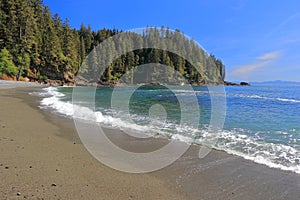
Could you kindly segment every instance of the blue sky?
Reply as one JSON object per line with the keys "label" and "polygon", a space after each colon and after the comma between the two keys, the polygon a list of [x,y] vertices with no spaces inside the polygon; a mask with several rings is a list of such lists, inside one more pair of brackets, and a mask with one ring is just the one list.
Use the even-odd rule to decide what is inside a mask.
{"label": "blue sky", "polygon": [[94,30],[105,28],[116,28],[124,30],[149,26],[164,26],[173,29],[178,29],[195,40],[204,47],[207,52],[212,53],[222,60],[226,66],[227,80],[232,81],[260,81],[279,80],[300,81],[300,1],[296,0],[281,1],[267,0],[188,0],[156,0],[146,1],[126,0],[122,1],[80,0],[65,0],[61,1],[53,0],[44,0],[44,3],[50,7],[52,14],[57,13],[64,19],[69,18],[72,27],[79,28],[81,23],[90,24]]}

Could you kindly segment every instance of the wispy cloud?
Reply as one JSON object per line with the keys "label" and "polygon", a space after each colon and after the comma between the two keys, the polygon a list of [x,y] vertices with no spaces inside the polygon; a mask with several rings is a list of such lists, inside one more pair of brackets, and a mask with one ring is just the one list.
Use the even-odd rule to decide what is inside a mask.
{"label": "wispy cloud", "polygon": [[291,15],[288,17],[283,21],[276,26],[272,31],[267,34],[268,37],[272,35],[281,29],[290,22],[298,18],[299,16],[300,18],[300,12],[299,12],[297,13],[296,13],[292,15]]}
{"label": "wispy cloud", "polygon": [[245,65],[240,66],[229,74],[232,76],[238,78],[245,78],[257,70],[267,66],[272,62],[279,58],[281,56],[281,52],[279,51],[273,51],[275,52],[270,52],[257,57],[253,63]]}
{"label": "wispy cloud", "polygon": [[270,60],[279,58],[281,54],[280,51],[275,51],[273,52],[267,53],[258,57],[257,59],[262,60]]}
{"label": "wispy cloud", "polygon": [[256,70],[265,66],[269,64],[271,62],[269,61],[263,61],[265,62],[251,64],[247,65],[240,66],[240,67],[235,70],[230,74],[233,76],[240,77],[244,77],[255,70]]}

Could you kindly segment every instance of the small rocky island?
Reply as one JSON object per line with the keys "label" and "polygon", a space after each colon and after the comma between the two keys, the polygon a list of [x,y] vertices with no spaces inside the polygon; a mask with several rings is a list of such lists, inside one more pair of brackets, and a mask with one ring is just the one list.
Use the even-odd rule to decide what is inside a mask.
{"label": "small rocky island", "polygon": [[240,84],[231,82],[225,81],[224,80],[224,85],[227,86],[250,86],[250,83],[246,82],[242,82],[238,83]]}

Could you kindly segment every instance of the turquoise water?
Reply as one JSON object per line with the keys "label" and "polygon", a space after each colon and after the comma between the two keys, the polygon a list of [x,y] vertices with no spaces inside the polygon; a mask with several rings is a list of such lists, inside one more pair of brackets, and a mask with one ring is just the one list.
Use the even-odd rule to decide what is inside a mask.
{"label": "turquoise water", "polygon": [[[164,86],[139,86],[132,94],[126,103],[126,96],[133,90],[129,87],[114,88],[110,87],[98,87],[95,94],[95,109],[83,109],[84,114],[79,116],[87,120],[95,120],[95,122],[123,129],[134,129],[152,135],[160,134],[170,138],[182,140],[186,142],[202,144],[270,166],[300,173],[300,84],[255,84],[250,87],[225,87],[226,95],[226,115],[223,129],[210,136],[208,129],[212,111],[211,95],[206,87],[196,86],[191,90],[186,87],[178,87],[171,90]],[[60,88],[47,88],[43,93],[44,98],[41,102],[41,106],[69,117],[73,116],[72,103],[72,87],[62,87]],[[85,107],[90,107],[90,102],[84,100],[76,106]],[[200,118],[195,127],[195,120],[200,113]],[[195,109],[195,98],[200,109]],[[80,95],[85,96],[84,91]],[[95,118],[89,117],[95,114]],[[182,102],[178,100],[179,96]]]}

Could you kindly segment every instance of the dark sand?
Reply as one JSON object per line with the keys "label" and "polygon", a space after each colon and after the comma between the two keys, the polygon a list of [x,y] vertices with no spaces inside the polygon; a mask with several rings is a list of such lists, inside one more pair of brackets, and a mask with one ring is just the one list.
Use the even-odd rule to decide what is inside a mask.
{"label": "dark sand", "polygon": [[[178,160],[170,166],[155,172],[144,174],[130,174],[114,170],[102,164],[90,155],[79,140],[72,120],[43,111],[38,108],[39,99],[28,95],[29,91],[40,90],[37,88],[23,88],[11,89],[0,89],[0,199],[18,199],[22,198],[47,199],[296,199],[300,199],[300,174],[274,169],[219,151],[212,150],[205,158],[199,159],[198,154],[200,146],[194,145]],[[109,137],[122,148],[136,152],[146,152],[164,144],[168,141],[164,139],[151,139],[143,142],[139,139],[132,138],[118,130],[108,129]]]}

